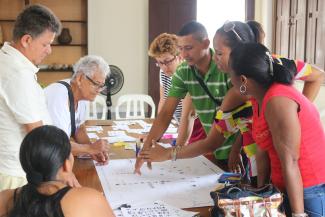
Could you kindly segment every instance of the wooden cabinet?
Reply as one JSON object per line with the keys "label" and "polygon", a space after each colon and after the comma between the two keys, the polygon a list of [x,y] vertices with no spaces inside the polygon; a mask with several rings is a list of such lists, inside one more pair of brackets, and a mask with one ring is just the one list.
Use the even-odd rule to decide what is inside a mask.
{"label": "wooden cabinet", "polygon": [[52,46],[52,53],[42,62],[42,68],[38,74],[38,81],[43,85],[47,85],[58,80],[71,77],[72,73],[71,66],[81,57],[88,53],[87,38],[87,0],[8,0],[0,0],[0,24],[2,28],[3,36],[4,41],[10,41],[12,37],[12,31],[15,20],[18,14],[26,5],[33,4],[41,4],[46,6],[52,10],[61,21],[63,28],[68,28],[72,39],[71,43],[64,45],[59,43],[56,37]]}
{"label": "wooden cabinet", "polygon": [[324,15],[325,4],[323,0],[276,0],[276,41],[275,52],[291,59],[299,59],[315,65],[325,70],[325,38],[321,36],[325,34],[325,13]]}

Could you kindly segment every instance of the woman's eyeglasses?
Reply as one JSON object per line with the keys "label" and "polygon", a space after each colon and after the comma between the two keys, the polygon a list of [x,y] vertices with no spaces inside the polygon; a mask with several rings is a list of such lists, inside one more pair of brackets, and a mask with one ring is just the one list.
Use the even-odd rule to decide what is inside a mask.
{"label": "woman's eyeglasses", "polygon": [[231,31],[233,32],[240,41],[244,41],[242,39],[236,31],[235,29],[235,25],[236,27],[235,23],[230,21],[226,21],[223,27],[223,30],[227,33]]}
{"label": "woman's eyeglasses", "polygon": [[105,86],[107,85],[98,83],[89,77],[90,76],[85,75],[85,76],[92,84],[95,88],[101,91],[105,89],[107,87]]}
{"label": "woman's eyeglasses", "polygon": [[175,55],[172,59],[164,61],[165,62],[161,62],[157,61],[156,66],[158,67],[162,67],[164,65],[165,66],[169,66],[176,58],[176,57]]}

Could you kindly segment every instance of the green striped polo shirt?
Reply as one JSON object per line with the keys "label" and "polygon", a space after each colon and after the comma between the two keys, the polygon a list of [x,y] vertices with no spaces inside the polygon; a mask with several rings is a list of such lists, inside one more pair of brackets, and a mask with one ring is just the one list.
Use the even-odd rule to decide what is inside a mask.
{"label": "green striped polo shirt", "polygon": [[[213,102],[197,80],[193,73],[195,73],[202,78],[212,95],[217,99],[222,101],[225,95],[231,86],[230,79],[228,75],[220,71],[217,67],[213,60],[211,61],[208,72],[206,73],[204,77],[195,69],[190,67],[186,62],[183,62],[177,69],[172,78],[172,85],[167,96],[179,98],[184,98],[188,92],[191,96],[195,110],[204,128],[207,135],[213,123],[215,116],[215,111],[220,108],[218,106],[216,107],[214,102]],[[216,153],[216,157],[219,159],[227,159],[231,144],[230,145],[228,140],[227,145],[220,147]],[[212,55],[213,53],[212,49],[211,51]]]}

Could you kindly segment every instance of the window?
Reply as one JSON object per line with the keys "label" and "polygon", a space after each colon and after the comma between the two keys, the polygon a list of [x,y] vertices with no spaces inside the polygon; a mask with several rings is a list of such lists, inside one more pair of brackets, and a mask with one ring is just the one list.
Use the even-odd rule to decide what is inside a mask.
{"label": "window", "polygon": [[209,38],[211,42],[217,29],[221,27],[227,20],[234,21],[245,21],[245,0],[197,0],[197,21],[203,24],[206,28],[208,32]]}

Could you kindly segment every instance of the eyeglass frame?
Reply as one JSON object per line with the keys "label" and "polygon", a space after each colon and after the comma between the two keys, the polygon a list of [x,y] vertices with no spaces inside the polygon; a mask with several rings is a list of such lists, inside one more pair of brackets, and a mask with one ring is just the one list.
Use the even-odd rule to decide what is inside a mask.
{"label": "eyeglass frame", "polygon": [[[243,40],[240,36],[235,29],[236,26],[234,22],[230,21],[226,21],[223,26],[223,28],[224,32],[228,33],[228,32],[232,31],[240,41],[244,41]],[[226,28],[226,26],[228,26],[231,25],[230,28]]]}
{"label": "eyeglass frame", "polygon": [[90,81],[93,86],[97,89],[101,91],[105,89],[106,88],[106,84],[104,83],[105,84],[100,84],[95,81],[87,75],[84,76],[86,77],[88,81]]}
{"label": "eyeglass frame", "polygon": [[169,66],[174,60],[175,62],[175,60],[177,56],[175,56],[171,59],[163,62],[156,61],[158,62],[155,63],[156,67],[160,67],[164,65],[165,66]]}

